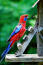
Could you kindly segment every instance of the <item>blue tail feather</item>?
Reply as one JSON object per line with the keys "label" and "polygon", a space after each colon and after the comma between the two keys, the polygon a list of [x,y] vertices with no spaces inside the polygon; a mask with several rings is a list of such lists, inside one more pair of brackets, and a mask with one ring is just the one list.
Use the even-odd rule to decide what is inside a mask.
{"label": "blue tail feather", "polygon": [[5,55],[8,53],[11,48],[10,48],[5,52],[7,53],[3,54],[1,59],[0,62],[4,59]]}
{"label": "blue tail feather", "polygon": [[0,63],[4,58],[7,53],[8,53],[11,48],[10,46],[12,42],[11,40],[11,42],[8,46],[4,51],[1,56],[2,57]]}
{"label": "blue tail feather", "polygon": [[7,51],[8,50],[9,50],[11,43],[10,43],[6,49],[4,51],[1,56],[2,57]]}
{"label": "blue tail feather", "polygon": [[6,48],[6,49],[1,56],[2,57],[8,53],[11,47],[10,47]]}

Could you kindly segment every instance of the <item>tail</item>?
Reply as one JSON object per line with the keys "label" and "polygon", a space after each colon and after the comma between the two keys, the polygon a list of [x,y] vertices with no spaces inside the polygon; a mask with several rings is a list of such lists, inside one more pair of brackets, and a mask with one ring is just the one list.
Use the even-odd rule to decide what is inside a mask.
{"label": "tail", "polygon": [[1,62],[4,58],[7,53],[8,53],[11,48],[11,46],[10,46],[12,42],[11,40],[11,42],[8,46],[4,51],[1,56],[0,64]]}

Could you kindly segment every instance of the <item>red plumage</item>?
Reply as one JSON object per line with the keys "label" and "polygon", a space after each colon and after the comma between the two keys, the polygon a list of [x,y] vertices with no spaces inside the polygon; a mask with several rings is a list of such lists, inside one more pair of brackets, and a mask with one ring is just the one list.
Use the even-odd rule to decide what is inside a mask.
{"label": "red plumage", "polygon": [[13,36],[10,40],[10,43],[13,39],[12,45],[11,43],[11,46],[23,36],[26,30],[24,26],[22,26],[22,27],[18,33]]}
{"label": "red plumage", "polygon": [[16,41],[20,40],[20,39],[24,34],[26,30],[25,26],[26,28],[26,21],[24,21],[24,18],[28,16],[29,15],[22,15],[20,18],[18,26],[20,23],[22,26],[22,27],[19,32],[12,36],[10,40],[10,43],[13,39],[12,45],[11,43],[11,48],[12,46]]}

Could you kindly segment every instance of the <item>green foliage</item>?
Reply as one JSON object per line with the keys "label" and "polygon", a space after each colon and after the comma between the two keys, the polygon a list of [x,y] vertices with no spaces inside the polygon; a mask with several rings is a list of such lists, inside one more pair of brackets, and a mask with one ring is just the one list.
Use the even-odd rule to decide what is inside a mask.
{"label": "green foliage", "polygon": [[[23,14],[28,14],[30,18],[33,14],[33,16],[37,15],[37,7],[36,5],[33,9],[32,6],[36,1],[37,0],[0,0],[0,56],[1,54],[8,45],[10,43],[6,43],[6,42],[10,35],[13,30],[18,23],[19,21],[20,16]],[[35,23],[35,19],[31,19],[29,20],[28,20],[26,24],[26,28],[29,26],[33,26],[34,28]],[[14,45],[9,53],[12,53],[12,54],[17,50],[16,43],[14,44],[16,45]],[[27,53],[33,52],[31,53],[36,53],[35,50],[35,48],[31,48],[30,48]],[[10,65],[10,63],[4,63],[4,61],[0,64],[3,65]],[[22,42],[22,38],[21,37],[20,42]],[[32,41],[32,43],[35,43],[35,41]],[[34,49],[34,51],[31,50]],[[29,46],[31,47],[31,45]],[[19,65],[21,65],[20,63]],[[24,65],[23,63],[22,65]],[[26,33],[25,32],[25,34],[26,34]],[[1,49],[2,49],[2,50],[1,51]],[[12,52],[12,51],[13,51],[14,52]]]}
{"label": "green foliage", "polygon": [[29,52],[28,50],[28,54],[35,54],[36,52],[36,48],[30,47]]}

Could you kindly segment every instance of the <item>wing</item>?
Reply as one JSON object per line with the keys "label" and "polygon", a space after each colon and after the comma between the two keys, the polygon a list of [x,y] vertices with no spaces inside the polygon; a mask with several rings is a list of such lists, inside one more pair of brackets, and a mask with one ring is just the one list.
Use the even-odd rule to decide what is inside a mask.
{"label": "wing", "polygon": [[22,27],[22,25],[20,23],[11,34],[8,40],[9,41],[10,40],[12,36],[19,32]]}
{"label": "wing", "polygon": [[22,26],[23,25],[19,24],[12,33],[11,36],[12,36],[17,33],[19,32],[22,27]]}

